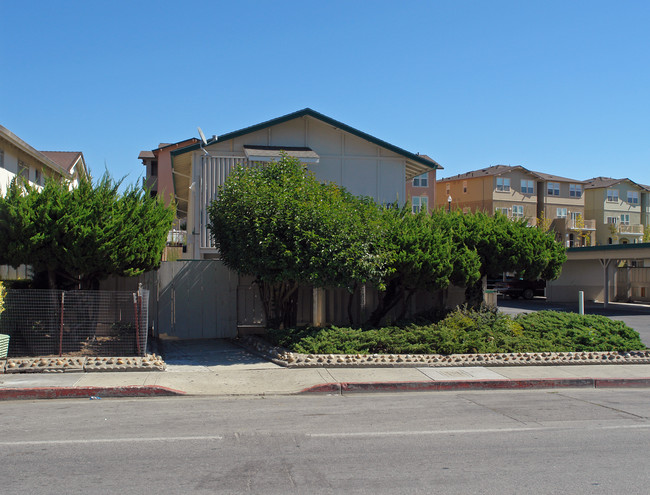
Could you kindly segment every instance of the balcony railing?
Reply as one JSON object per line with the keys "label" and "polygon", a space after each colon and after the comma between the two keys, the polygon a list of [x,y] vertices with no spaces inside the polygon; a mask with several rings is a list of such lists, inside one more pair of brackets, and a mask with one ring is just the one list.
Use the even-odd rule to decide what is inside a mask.
{"label": "balcony railing", "polygon": [[172,229],[168,232],[167,243],[168,246],[181,246],[186,244],[187,236],[187,232],[183,230]]}
{"label": "balcony railing", "polygon": [[640,224],[636,224],[626,225],[619,224],[618,228],[618,232],[622,234],[633,234],[642,235],[644,232],[644,226]]}
{"label": "balcony railing", "polygon": [[584,219],[580,219],[578,220],[570,218],[571,219],[567,219],[567,228],[571,230],[592,231],[596,231],[596,221],[593,219],[586,220]]}

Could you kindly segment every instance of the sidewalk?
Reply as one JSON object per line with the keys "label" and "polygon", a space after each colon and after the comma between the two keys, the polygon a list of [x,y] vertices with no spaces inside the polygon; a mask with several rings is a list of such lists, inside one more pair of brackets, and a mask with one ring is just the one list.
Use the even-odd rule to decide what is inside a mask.
{"label": "sidewalk", "polygon": [[650,364],[596,364],[582,365],[453,367],[363,368],[285,368],[270,362],[226,341],[170,343],[164,351],[167,371],[22,374],[0,374],[0,400],[16,399],[113,397],[192,396],[242,396],[283,395],[317,393],[340,394],[367,392],[486,390],[571,388],[642,387],[650,387]]}

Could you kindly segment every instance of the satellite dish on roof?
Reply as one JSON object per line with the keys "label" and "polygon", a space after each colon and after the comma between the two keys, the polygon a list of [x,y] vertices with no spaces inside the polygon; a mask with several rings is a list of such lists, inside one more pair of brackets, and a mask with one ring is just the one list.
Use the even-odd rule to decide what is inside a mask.
{"label": "satellite dish on roof", "polygon": [[202,142],[204,146],[207,145],[207,141],[203,132],[201,128],[199,127],[197,127],[198,132]]}

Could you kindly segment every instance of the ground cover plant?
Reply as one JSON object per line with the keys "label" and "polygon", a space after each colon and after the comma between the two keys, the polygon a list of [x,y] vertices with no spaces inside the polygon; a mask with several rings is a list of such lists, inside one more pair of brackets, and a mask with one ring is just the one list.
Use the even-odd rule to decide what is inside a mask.
{"label": "ground cover plant", "polygon": [[621,322],[612,320],[603,316],[546,311],[520,315],[514,317],[486,308],[474,309],[458,308],[436,323],[420,321],[399,325],[368,329],[337,327],[314,328],[310,327],[270,330],[266,338],[275,345],[280,345],[295,352],[310,354],[398,354],[445,354],[533,352],[628,351],[646,349],[638,333]]}

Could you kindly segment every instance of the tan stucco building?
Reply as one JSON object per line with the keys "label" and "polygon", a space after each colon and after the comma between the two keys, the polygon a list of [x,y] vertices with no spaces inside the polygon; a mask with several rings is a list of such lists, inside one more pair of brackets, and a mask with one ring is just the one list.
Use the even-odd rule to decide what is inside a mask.
{"label": "tan stucco building", "polygon": [[587,181],[585,187],[585,213],[596,221],[596,242],[601,245],[612,244],[630,244],[642,242],[645,230],[650,228],[650,186],[641,185],[629,179],[616,179],[604,177],[597,177]]}
{"label": "tan stucco building", "polygon": [[531,226],[544,222],[557,233],[557,238],[568,246],[578,246],[593,245],[595,241],[595,222],[585,214],[584,201],[584,181],[576,180],[529,170],[521,166],[497,165],[446,178],[438,179],[436,186],[436,207],[458,209],[467,212],[483,211],[491,214],[500,213],[514,219],[526,219]]}

